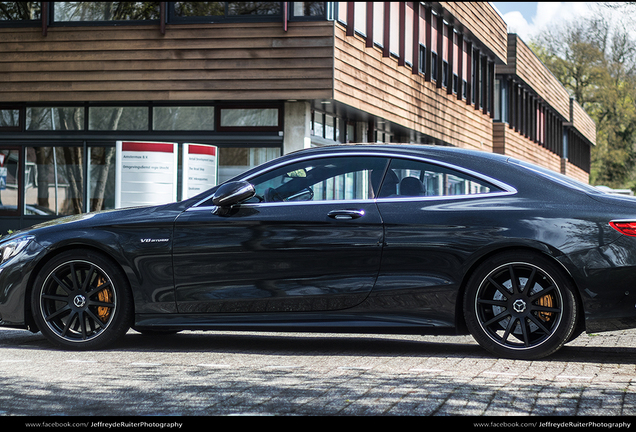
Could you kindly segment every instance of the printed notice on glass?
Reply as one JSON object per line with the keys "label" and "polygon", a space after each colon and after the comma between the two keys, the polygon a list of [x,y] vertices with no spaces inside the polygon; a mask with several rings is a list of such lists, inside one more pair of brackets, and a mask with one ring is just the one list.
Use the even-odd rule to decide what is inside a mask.
{"label": "printed notice on glass", "polygon": [[176,143],[124,141],[116,141],[116,185],[115,208],[138,206],[158,205],[177,201],[177,173],[178,155]]}
{"label": "printed notice on glass", "polygon": [[217,157],[218,151],[217,147],[211,145],[187,143],[183,145],[184,156],[183,158],[182,199],[190,198],[211,188],[217,184],[217,176],[218,166]]}

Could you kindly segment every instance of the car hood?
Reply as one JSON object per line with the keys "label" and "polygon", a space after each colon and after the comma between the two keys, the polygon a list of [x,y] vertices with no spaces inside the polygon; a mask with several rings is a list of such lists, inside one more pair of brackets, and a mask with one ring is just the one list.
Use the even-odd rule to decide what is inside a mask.
{"label": "car hood", "polygon": [[2,239],[5,240],[24,235],[35,235],[35,236],[64,231],[114,226],[158,224],[169,224],[173,222],[180,213],[184,210],[184,206],[179,203],[174,203],[165,205],[108,210],[61,217],[41,223],[32,226],[14,233]]}

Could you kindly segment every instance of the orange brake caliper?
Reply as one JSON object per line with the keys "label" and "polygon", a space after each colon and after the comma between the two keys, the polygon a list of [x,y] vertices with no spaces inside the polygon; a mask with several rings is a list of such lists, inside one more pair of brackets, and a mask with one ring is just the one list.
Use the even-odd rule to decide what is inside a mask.
{"label": "orange brake caliper", "polygon": [[[104,323],[107,322],[111,312],[111,308],[109,307],[99,306],[97,312],[99,317]],[[98,293],[98,297],[99,301],[104,302],[110,303],[112,300],[112,295],[111,291],[107,288],[105,288]],[[105,284],[104,277],[100,276],[98,282],[97,288]]]}

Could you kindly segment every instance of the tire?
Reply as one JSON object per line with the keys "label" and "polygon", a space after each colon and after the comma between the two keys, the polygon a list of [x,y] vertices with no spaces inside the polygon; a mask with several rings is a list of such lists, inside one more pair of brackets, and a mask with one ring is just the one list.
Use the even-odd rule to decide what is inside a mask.
{"label": "tire", "polygon": [[129,286],[121,269],[104,255],[88,250],[79,249],[64,252],[50,260],[42,269],[36,279],[31,298],[31,304],[34,318],[42,334],[53,344],[67,349],[88,350],[104,348],[122,337],[131,326],[133,315],[133,306]]}
{"label": "tire", "polygon": [[551,355],[569,341],[575,329],[577,320],[577,307],[572,284],[564,274],[563,270],[547,258],[535,253],[522,251],[515,253],[505,253],[494,256],[478,267],[470,277],[464,297],[464,311],[467,327],[477,342],[486,350],[498,357],[517,359],[538,359]]}

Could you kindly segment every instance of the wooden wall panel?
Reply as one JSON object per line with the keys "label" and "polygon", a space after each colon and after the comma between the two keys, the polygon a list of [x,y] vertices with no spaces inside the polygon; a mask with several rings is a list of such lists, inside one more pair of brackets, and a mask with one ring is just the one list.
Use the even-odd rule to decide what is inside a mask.
{"label": "wooden wall panel", "polygon": [[566,161],[559,156],[543,147],[536,144],[520,135],[504,123],[494,123],[493,128],[493,142],[494,152],[529,162],[538,165],[556,172],[566,174],[586,183],[589,181],[589,174]]}
{"label": "wooden wall panel", "polygon": [[166,35],[161,35],[156,26],[50,27],[45,37],[39,28],[0,28],[0,102],[97,101],[243,100],[331,98],[333,86],[333,22],[326,22],[289,23],[288,32],[283,31],[282,23],[221,24],[209,25],[186,24],[167,26]]}
{"label": "wooden wall panel", "polygon": [[497,56],[502,63],[505,63],[507,58],[507,25],[503,19],[488,2],[440,2],[443,8],[453,15],[454,18]]}
{"label": "wooden wall panel", "polygon": [[572,100],[572,116],[571,120],[575,129],[579,131],[582,135],[592,143],[592,145],[596,145],[596,126],[594,122],[579,104],[574,100]]}
{"label": "wooden wall panel", "polygon": [[496,65],[496,73],[501,74],[512,74],[517,76],[531,88],[556,111],[566,120],[570,118],[570,97],[567,91],[563,86],[520,38],[514,34],[508,34],[508,60],[506,66]]}
{"label": "wooden wall panel", "polygon": [[561,158],[557,155],[523,137],[510,128],[504,123],[495,123],[493,128],[495,152],[501,154],[536,164],[550,169],[557,172],[561,172]]}
{"label": "wooden wall panel", "polygon": [[587,184],[589,183],[589,174],[580,168],[574,165],[568,161],[564,161],[564,165],[562,173],[568,176]]}
{"label": "wooden wall panel", "polygon": [[370,113],[458,147],[492,151],[492,122],[489,116],[462,101],[458,101],[456,95],[448,95],[446,89],[437,89],[434,83],[426,82],[421,74],[413,75],[410,67],[400,66],[395,58],[382,56],[382,51],[377,47],[367,48],[364,40],[358,36],[345,36],[345,29],[337,24],[335,43],[334,96],[335,100]]}

